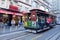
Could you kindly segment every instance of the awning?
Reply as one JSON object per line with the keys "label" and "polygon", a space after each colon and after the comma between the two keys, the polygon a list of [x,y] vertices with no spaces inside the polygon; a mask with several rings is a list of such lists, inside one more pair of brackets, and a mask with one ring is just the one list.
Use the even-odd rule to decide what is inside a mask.
{"label": "awning", "polygon": [[0,10],[0,13],[10,14],[14,14],[15,13],[4,10]]}
{"label": "awning", "polygon": [[17,13],[14,15],[23,16],[22,12],[21,14]]}
{"label": "awning", "polygon": [[10,14],[15,15],[23,16],[24,15],[20,12],[12,11],[11,9],[10,12],[8,8],[8,10],[6,9],[7,10],[3,9],[0,9],[0,13],[6,14]]}

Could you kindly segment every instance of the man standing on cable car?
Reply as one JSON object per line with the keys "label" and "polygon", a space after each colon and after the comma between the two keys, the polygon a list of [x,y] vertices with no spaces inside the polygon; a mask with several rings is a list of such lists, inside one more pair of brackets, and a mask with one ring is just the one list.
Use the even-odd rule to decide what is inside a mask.
{"label": "man standing on cable car", "polygon": [[41,17],[38,17],[38,23],[41,29],[43,29],[45,24],[45,19],[42,15]]}
{"label": "man standing on cable car", "polygon": [[46,26],[49,27],[51,22],[52,22],[51,16],[50,18],[49,16],[46,20]]}

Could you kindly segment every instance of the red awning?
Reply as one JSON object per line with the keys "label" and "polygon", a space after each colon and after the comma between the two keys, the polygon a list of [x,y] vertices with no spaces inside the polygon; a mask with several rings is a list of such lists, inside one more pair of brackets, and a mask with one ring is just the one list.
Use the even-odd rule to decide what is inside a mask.
{"label": "red awning", "polygon": [[10,14],[14,14],[15,13],[4,10],[0,10],[0,13]]}
{"label": "red awning", "polygon": [[12,14],[22,16],[24,15],[21,13],[17,13],[4,10],[2,10],[1,8],[0,13],[8,14]]}
{"label": "red awning", "polygon": [[17,13],[15,15],[23,16],[23,14]]}

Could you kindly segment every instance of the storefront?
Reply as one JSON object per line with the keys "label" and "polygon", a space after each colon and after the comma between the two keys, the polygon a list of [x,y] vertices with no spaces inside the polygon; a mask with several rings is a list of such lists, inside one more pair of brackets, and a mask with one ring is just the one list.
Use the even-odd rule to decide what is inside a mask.
{"label": "storefront", "polygon": [[[0,23],[1,21],[4,25],[1,26],[3,26],[2,28],[2,29],[6,28],[4,29],[8,31],[9,29],[10,31],[14,30],[14,31],[18,30],[19,27],[18,26],[19,19],[22,23],[22,12],[15,11],[8,9],[0,8]],[[13,19],[15,21],[15,25],[13,27],[11,23]],[[8,26],[4,26],[5,24]]]}

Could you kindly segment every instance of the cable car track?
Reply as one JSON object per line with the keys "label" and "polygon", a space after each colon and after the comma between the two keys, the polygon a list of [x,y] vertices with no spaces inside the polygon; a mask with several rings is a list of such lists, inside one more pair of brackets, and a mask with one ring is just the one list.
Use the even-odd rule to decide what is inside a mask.
{"label": "cable car track", "polygon": [[7,39],[8,40],[12,40],[20,38],[26,36],[31,35],[33,33],[23,32],[23,35],[21,32],[21,35],[11,38]]}

